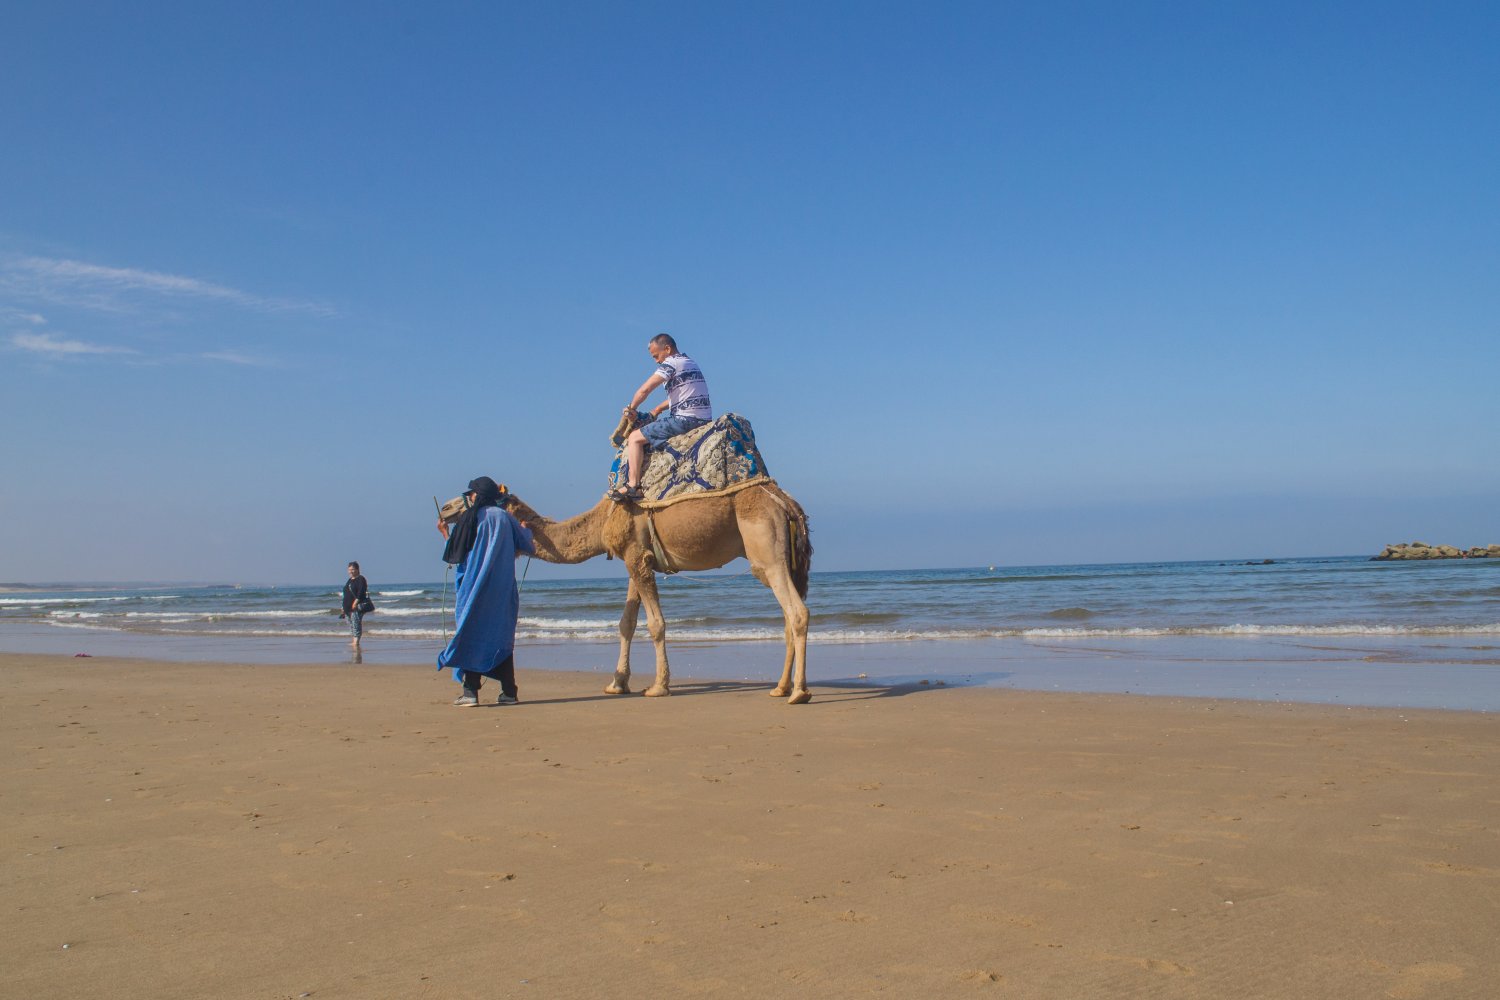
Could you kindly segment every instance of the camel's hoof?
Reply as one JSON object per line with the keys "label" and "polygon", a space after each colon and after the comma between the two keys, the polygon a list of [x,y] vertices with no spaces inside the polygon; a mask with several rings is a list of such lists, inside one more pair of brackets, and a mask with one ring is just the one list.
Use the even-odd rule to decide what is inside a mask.
{"label": "camel's hoof", "polygon": [[645,697],[663,697],[670,696],[671,692],[666,686],[658,685],[653,685],[644,692]]}
{"label": "camel's hoof", "polygon": [[812,697],[811,690],[804,688],[793,693],[788,700],[788,704],[792,705],[808,703]]}
{"label": "camel's hoof", "polygon": [[630,693],[628,684],[612,683],[604,689],[604,693],[613,694],[626,694]]}
{"label": "camel's hoof", "polygon": [[769,692],[769,696],[775,698],[785,697],[788,692],[788,687],[779,686],[774,688]]}

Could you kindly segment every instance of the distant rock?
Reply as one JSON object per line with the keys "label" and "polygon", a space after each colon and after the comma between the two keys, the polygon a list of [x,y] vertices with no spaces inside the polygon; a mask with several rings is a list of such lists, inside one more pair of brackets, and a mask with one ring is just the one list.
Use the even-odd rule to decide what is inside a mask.
{"label": "distant rock", "polygon": [[1372,561],[1398,561],[1467,558],[1500,558],[1500,545],[1476,546],[1465,550],[1449,545],[1430,545],[1424,542],[1400,543],[1386,546],[1380,554],[1372,557]]}

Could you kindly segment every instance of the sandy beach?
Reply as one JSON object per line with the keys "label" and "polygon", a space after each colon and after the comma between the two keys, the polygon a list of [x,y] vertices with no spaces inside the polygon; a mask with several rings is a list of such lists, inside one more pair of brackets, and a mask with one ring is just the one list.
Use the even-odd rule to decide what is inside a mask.
{"label": "sandy beach", "polygon": [[4,759],[4,997],[180,998],[861,996],[930,997],[1493,997],[1500,980],[1500,723],[1495,714],[910,685],[816,686],[812,704],[793,708],[765,696],[766,684],[679,678],[672,699],[603,696],[597,675],[521,671],[522,706],[453,709],[454,683],[426,667],[193,664],[0,653]]}

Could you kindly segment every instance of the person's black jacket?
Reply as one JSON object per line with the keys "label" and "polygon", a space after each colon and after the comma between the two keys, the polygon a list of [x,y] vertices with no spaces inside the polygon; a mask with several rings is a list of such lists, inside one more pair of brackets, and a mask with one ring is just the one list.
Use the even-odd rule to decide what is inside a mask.
{"label": "person's black jacket", "polygon": [[367,596],[367,582],[363,575],[358,575],[346,582],[343,589],[342,604],[342,614],[347,617]]}

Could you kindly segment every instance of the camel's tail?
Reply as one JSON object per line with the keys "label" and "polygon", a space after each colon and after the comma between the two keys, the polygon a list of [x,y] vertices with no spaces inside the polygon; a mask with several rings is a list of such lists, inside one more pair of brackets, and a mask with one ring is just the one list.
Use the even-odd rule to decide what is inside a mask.
{"label": "camel's tail", "polygon": [[783,491],[778,490],[779,497],[788,509],[791,538],[789,561],[793,581],[798,595],[805,599],[807,595],[811,561],[813,550],[810,540],[808,517],[798,502]]}

